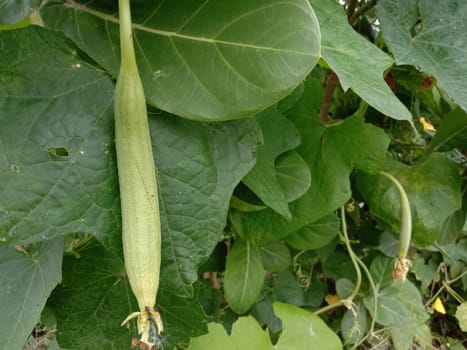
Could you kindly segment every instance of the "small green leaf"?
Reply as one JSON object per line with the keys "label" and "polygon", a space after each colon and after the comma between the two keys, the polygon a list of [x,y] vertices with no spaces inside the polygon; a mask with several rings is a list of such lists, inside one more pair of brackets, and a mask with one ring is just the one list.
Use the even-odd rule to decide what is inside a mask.
{"label": "small green leaf", "polygon": [[374,281],[380,288],[384,288],[389,286],[392,284],[393,278],[392,274],[394,265],[394,259],[389,258],[381,255],[377,255],[371,263],[370,268],[370,272]]}
{"label": "small green leaf", "polygon": [[353,293],[355,288],[355,284],[353,282],[346,278],[339,278],[336,282],[335,286],[337,294],[342,298],[344,299],[350,297],[352,293]]}
{"label": "small green leaf", "polygon": [[50,294],[61,279],[63,248],[63,238],[59,237],[53,240],[30,246],[16,246],[0,246],[0,300],[2,310],[0,314],[0,341],[2,349],[22,349],[32,330],[40,318],[41,313]]}
{"label": "small green leaf", "polygon": [[280,320],[274,313],[273,306],[273,302],[277,301],[271,290],[263,290],[263,293],[253,306],[251,310],[251,315],[253,315],[263,327],[263,329],[265,324],[269,331],[273,334],[281,332],[282,324]]}
{"label": "small green leaf", "polygon": [[285,238],[286,243],[295,248],[303,250],[312,249],[312,250],[322,248],[334,239],[338,235],[340,223],[335,214],[330,214],[313,223],[307,225],[295,232]]}
{"label": "small green leaf", "polygon": [[430,258],[427,262],[425,257],[417,253],[415,253],[411,258],[412,265],[411,266],[411,272],[413,272],[417,280],[421,282],[420,290],[424,293],[428,293],[430,284],[436,279],[436,275],[438,271],[438,266],[437,262]]}
{"label": "small green leaf", "polygon": [[455,148],[459,148],[463,150],[467,150],[467,113],[460,108],[456,108],[447,114],[442,121],[429,145],[429,150],[436,150],[447,151]]}
{"label": "small green leaf", "polygon": [[[243,179],[242,181],[267,205],[283,216],[290,219],[291,216],[283,189],[288,187],[281,187],[277,171],[275,166],[276,158],[281,154],[298,146],[300,142],[299,134],[294,125],[279,112],[273,109],[269,109],[258,116],[257,119],[261,127],[264,143],[257,148],[257,163]],[[304,185],[309,186],[309,183]]]}
{"label": "small green leaf", "polygon": [[[424,246],[430,245],[437,239],[443,223],[446,218],[461,207],[461,180],[456,166],[441,154],[434,153],[422,163],[410,167],[394,161],[389,162],[387,169],[403,186],[408,196],[412,211],[413,225],[413,243]],[[395,232],[399,232],[400,222],[400,201],[398,192],[385,178],[379,175],[371,175],[360,173],[357,179],[357,186],[374,214],[392,227]]]}
{"label": "small green leaf", "polygon": [[224,280],[224,291],[230,308],[237,313],[241,314],[247,311],[259,296],[264,283],[264,270],[261,258],[261,253],[258,247],[257,247],[250,242],[239,238],[236,241],[230,253],[227,258]]}
{"label": "small green leaf", "polygon": [[[344,91],[350,88],[370,105],[382,113],[395,119],[412,121],[412,117],[410,112],[394,94],[385,81],[383,74],[393,63],[393,59],[366,39],[355,32],[349,24],[343,7],[333,0],[311,0],[312,5],[316,12],[320,25],[322,37],[322,57],[337,75]],[[371,59],[371,65],[367,64]]]}
{"label": "small green leaf", "polygon": [[312,350],[316,349],[325,350],[337,350],[342,349],[342,345],[338,336],[317,316],[310,312],[289,304],[277,302],[273,304],[275,313],[282,321],[283,327],[282,332],[274,349],[281,350],[293,350],[297,349],[304,350]]}
{"label": "small green leaf", "polygon": [[[174,2],[160,0],[147,2],[135,2],[132,7],[133,29],[138,65],[148,103],[168,112],[191,119],[214,121],[251,116],[285,97],[308,75],[320,56],[320,33],[317,19],[307,0],[239,0],[231,2],[180,0]],[[84,3],[73,1],[58,1],[52,0],[41,7],[41,13],[46,25],[63,32],[78,44],[80,48],[116,77],[119,65],[118,19],[115,15],[117,3],[113,2],[105,3],[94,1]]]}
{"label": "small green leaf", "polygon": [[274,242],[269,244],[261,246],[260,248],[264,270],[278,272],[285,270],[289,266],[291,262],[291,258],[289,250],[285,244],[281,242]]}
{"label": "small green leaf", "polygon": [[467,332],[467,302],[464,302],[458,306],[456,312],[455,316],[457,319],[459,323],[459,326],[463,332]]}
{"label": "small green leaf", "polygon": [[465,13],[467,13],[467,2],[455,0],[438,1],[434,0],[419,1],[413,0],[383,0],[378,2],[377,8],[384,40],[394,55],[398,65],[412,65],[436,77],[441,86],[455,102],[467,112],[467,81],[465,77],[465,68],[467,64],[467,56],[464,51],[467,44],[467,24],[465,20]]}

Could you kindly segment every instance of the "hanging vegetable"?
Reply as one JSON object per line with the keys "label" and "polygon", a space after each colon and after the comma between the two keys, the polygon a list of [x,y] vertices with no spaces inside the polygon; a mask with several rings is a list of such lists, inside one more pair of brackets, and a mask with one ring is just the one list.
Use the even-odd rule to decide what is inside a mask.
{"label": "hanging vegetable", "polygon": [[132,313],[124,320],[123,325],[133,318],[137,318],[138,332],[141,338],[139,342],[150,348],[154,348],[157,334],[153,334],[151,323],[155,324],[157,328],[156,333],[162,332],[163,327],[159,312],[155,308],[157,293],[159,285],[159,277],[161,254],[161,234],[157,187],[147,115],[145,96],[136,62],[132,35],[132,24],[129,0],[119,0],[121,64],[115,92],[114,108],[115,112],[115,140],[116,146],[122,217],[122,237],[125,265],[130,285],[139,305],[139,311]]}

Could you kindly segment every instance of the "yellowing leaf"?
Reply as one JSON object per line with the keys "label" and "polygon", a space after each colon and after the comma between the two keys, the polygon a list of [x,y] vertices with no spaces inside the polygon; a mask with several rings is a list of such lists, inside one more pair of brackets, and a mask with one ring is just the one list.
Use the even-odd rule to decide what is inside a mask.
{"label": "yellowing leaf", "polygon": [[335,294],[329,294],[325,296],[325,301],[330,305],[338,302],[342,299],[339,295]]}
{"label": "yellowing leaf", "polygon": [[424,131],[429,131],[436,132],[436,128],[429,122],[424,118],[426,117],[420,117],[419,120],[423,127]]}
{"label": "yellowing leaf", "polygon": [[432,306],[433,310],[434,310],[442,314],[446,314],[446,310],[440,298],[438,296]]}

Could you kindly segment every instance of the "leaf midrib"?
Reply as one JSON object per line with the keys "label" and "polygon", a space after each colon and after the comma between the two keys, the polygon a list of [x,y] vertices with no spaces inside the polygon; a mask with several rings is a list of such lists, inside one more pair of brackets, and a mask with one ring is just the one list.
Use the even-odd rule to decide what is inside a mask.
{"label": "leaf midrib", "polygon": [[[239,46],[239,47],[260,50],[284,53],[314,57],[316,56],[312,53],[307,52],[285,49],[281,49],[270,47],[237,42],[220,40],[211,38],[187,35],[178,33],[179,32],[166,31],[152,28],[139,24],[132,23],[132,27],[137,30],[171,38],[175,38],[206,43],[214,45]],[[65,0],[64,6],[75,10],[83,12],[112,23],[119,24],[119,20],[117,17],[92,9],[73,0]]]}

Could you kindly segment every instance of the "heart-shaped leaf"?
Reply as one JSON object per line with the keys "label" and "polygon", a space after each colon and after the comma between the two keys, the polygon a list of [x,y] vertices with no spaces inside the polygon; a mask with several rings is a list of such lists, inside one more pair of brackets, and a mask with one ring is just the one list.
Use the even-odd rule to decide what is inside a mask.
{"label": "heart-shaped leaf", "polygon": [[[202,120],[223,120],[249,116],[276,102],[289,93],[306,77],[320,56],[320,34],[317,20],[307,0],[241,0],[228,2],[194,0],[159,1],[142,1],[133,3],[134,38],[136,45],[138,64],[148,103],[169,112],[188,118]],[[41,8],[45,24],[62,31],[71,38],[90,56],[115,76],[118,72],[119,60],[118,20],[115,16],[117,3],[113,3],[104,8],[102,2],[93,1],[82,3],[71,0],[61,1],[51,0]]]}
{"label": "heart-shaped leaf", "polygon": [[317,349],[324,350],[336,350],[343,349],[339,338],[319,317],[308,311],[285,303],[276,302],[273,306],[276,314],[282,321],[283,325],[282,332],[274,349],[281,350],[290,350],[294,349],[309,350]]}
{"label": "heart-shaped leaf", "polygon": [[232,332],[229,337],[224,329],[220,324],[211,323],[208,325],[209,333],[191,340],[188,350],[218,350],[221,343],[223,349],[230,350],[239,350],[243,349],[256,350],[293,350],[297,349],[304,350],[320,349],[325,350],[339,350],[343,348],[337,335],[318,317],[307,311],[294,306],[283,303],[277,302],[273,304],[274,312],[282,321],[283,328],[276,345],[272,346],[267,332],[263,331],[255,319],[251,316],[239,318],[232,326]]}

